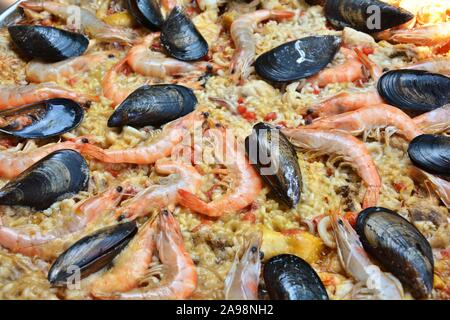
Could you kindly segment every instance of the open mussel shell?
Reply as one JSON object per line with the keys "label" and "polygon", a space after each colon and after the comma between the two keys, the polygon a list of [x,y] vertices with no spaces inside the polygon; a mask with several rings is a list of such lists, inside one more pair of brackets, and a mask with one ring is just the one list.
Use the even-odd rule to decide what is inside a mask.
{"label": "open mussel shell", "polygon": [[372,207],[364,210],[358,215],[355,229],[360,238],[365,250],[372,256],[389,272],[395,276],[410,290],[412,295],[416,298],[425,298],[431,293],[433,286],[433,276],[434,262],[431,248],[429,244],[422,234],[410,223],[402,217],[389,209],[377,207]]}
{"label": "open mussel shell", "polygon": [[325,15],[329,22],[336,28],[341,29],[348,27],[367,33],[375,33],[404,24],[414,18],[413,14],[399,7],[393,6],[381,1],[375,0],[328,0],[324,7],[325,11]]}
{"label": "open mussel shell", "polygon": [[184,86],[168,84],[160,85],[145,85],[139,88],[129,95],[117,108],[108,121],[108,127],[121,127],[126,125],[136,127],[152,126],[157,127],[161,126],[169,122],[185,115],[193,111],[197,103],[197,98],[192,90]]}
{"label": "open mussel shell", "polygon": [[432,174],[441,175],[449,179],[450,175],[450,137],[441,135],[424,134],[413,139],[409,145],[408,149],[408,153],[412,162],[418,167]]}
{"label": "open mussel shell", "polygon": [[45,61],[55,62],[82,55],[88,47],[89,41],[86,37],[81,34],[67,31],[53,27],[29,25],[17,25],[8,27],[9,33],[14,43],[24,55],[30,58],[38,58]]}
{"label": "open mussel shell", "polygon": [[127,0],[128,9],[136,21],[141,25],[153,31],[159,30],[164,22],[164,19],[162,15],[160,6],[158,0]]}
{"label": "open mussel shell", "polygon": [[283,254],[270,258],[264,266],[263,276],[266,288],[271,300],[328,300],[328,295],[326,290],[318,275],[308,263],[302,259],[294,255],[286,254]]}
{"label": "open mussel shell", "polygon": [[257,123],[253,128],[251,135],[246,138],[245,143],[246,151],[250,162],[256,169],[267,183],[275,194],[280,200],[291,208],[293,208],[299,203],[301,192],[301,173],[296,152],[293,146],[280,130],[264,123]]}
{"label": "open mussel shell", "polygon": [[407,112],[417,113],[430,111],[443,106],[450,102],[450,78],[443,75],[431,73],[425,71],[415,70],[394,70],[386,73],[379,79],[377,87],[380,95],[386,102],[399,108]]}
{"label": "open mussel shell", "polygon": [[53,285],[65,285],[78,274],[80,280],[101,269],[113,261],[113,260],[127,245],[137,232],[137,227],[134,221],[123,223],[104,228],[77,241],[69,248],[58,257],[49,270],[48,277],[49,282]]}
{"label": "open mussel shell", "polygon": [[314,75],[327,66],[333,59],[340,47],[341,41],[339,37],[333,36],[311,36],[283,44],[263,54],[256,59],[255,64],[255,70],[258,75],[267,81],[275,83],[283,83],[295,81]]}
{"label": "open mussel shell", "polygon": [[175,7],[171,12],[162,27],[160,38],[162,45],[169,55],[179,60],[186,61],[191,61],[198,60],[206,56],[209,50],[207,42],[192,22],[182,11],[179,7]]}
{"label": "open mussel shell", "polygon": [[[30,105],[4,111],[0,113],[0,117],[5,118],[11,117],[13,120],[9,122],[6,126],[0,128],[0,132],[18,137],[30,139],[45,138],[56,136],[72,130],[79,126],[84,117],[84,110],[77,102],[67,99],[51,99]],[[19,121],[15,121],[14,119],[19,119]]]}
{"label": "open mussel shell", "polygon": [[0,205],[23,206],[28,206],[40,210],[46,209],[51,206],[54,202],[62,200],[71,196],[87,188],[89,179],[89,171],[88,166],[85,160],[78,152],[71,150],[60,150],[50,154],[33,165],[13,180],[7,183],[4,187],[0,189]]}

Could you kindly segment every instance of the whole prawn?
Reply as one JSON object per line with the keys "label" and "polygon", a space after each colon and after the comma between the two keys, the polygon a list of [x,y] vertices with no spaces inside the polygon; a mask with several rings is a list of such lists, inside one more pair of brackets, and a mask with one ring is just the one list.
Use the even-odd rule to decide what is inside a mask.
{"label": "whole prawn", "polygon": [[161,209],[176,205],[179,200],[178,190],[184,189],[194,193],[200,188],[201,182],[201,176],[192,165],[165,159],[160,159],[155,164],[156,173],[165,174],[169,174],[168,181],[163,184],[153,185],[143,190],[117,210],[116,215],[122,218],[133,219],[144,216],[152,211]]}
{"label": "whole prawn", "polygon": [[8,85],[0,85],[0,110],[3,110],[11,108],[18,107],[54,98],[65,98],[73,100],[83,104],[89,101],[98,101],[98,98],[82,94],[76,92],[62,87],[52,82],[46,82],[44,83],[14,86]]}
{"label": "whole prawn", "polygon": [[301,128],[295,129],[286,129],[282,131],[296,147],[309,150],[313,150],[321,154],[336,154],[343,157],[344,161],[348,162],[353,167],[354,167],[366,185],[367,189],[363,201],[363,208],[376,206],[379,200],[381,189],[381,179],[376,167],[369,152],[365,146],[364,143],[349,134],[335,131],[321,130]]}
{"label": "whole prawn", "polygon": [[443,22],[431,25],[420,26],[410,29],[392,29],[386,30],[376,35],[378,39],[391,41],[395,43],[409,43],[414,44],[420,46],[439,46],[437,47],[445,46],[450,40],[450,22]]}
{"label": "whole prawn", "polygon": [[[346,272],[369,289],[366,297],[374,299],[389,300],[401,300],[403,297],[403,289],[399,281],[393,275],[382,272],[379,267],[372,263],[364,250],[357,234],[346,220],[341,218],[335,213],[331,215],[331,222],[337,245],[339,257],[342,265]],[[353,293],[358,298],[361,296],[358,291]]]}
{"label": "whole prawn", "polygon": [[119,150],[103,149],[91,144],[85,144],[81,152],[103,162],[112,163],[149,164],[155,163],[159,159],[170,156],[176,145],[183,141],[186,136],[190,135],[190,131],[195,129],[195,127],[201,127],[208,114],[199,111],[195,111],[183,117],[166,124],[163,128],[159,139],[150,143],[150,144],[138,146],[134,148]]}
{"label": "whole prawn", "polygon": [[383,104],[379,104],[362,108],[357,110],[317,120],[307,127],[313,129],[323,129],[328,130],[335,129],[349,132],[355,135],[364,134],[374,129],[390,127],[395,127],[399,134],[403,135],[409,142],[415,137],[423,133],[416,125],[412,119],[401,110],[392,106]]}
{"label": "whole prawn", "polygon": [[446,207],[450,209],[450,182],[439,177],[428,173],[416,167],[412,166],[410,169],[410,176],[415,180],[419,182],[423,182],[427,188],[429,185],[433,191],[438,195]]}
{"label": "whole prawn", "polygon": [[[183,239],[179,225],[173,216],[169,211],[163,210],[159,216],[158,231],[156,237],[156,248],[158,252],[159,259],[165,268],[164,277],[158,285],[148,285],[144,287],[139,287],[123,292],[118,291],[96,292],[92,293],[99,298],[157,300],[164,299],[185,299],[189,298],[197,287],[197,273],[196,268],[191,258],[185,248]],[[123,284],[117,284],[117,282],[131,283],[133,280],[139,283],[147,283],[146,275],[142,275],[142,271],[146,271],[144,266],[151,261],[152,252],[150,241],[141,241],[146,249],[142,249],[142,245],[137,245],[132,247],[135,251],[127,253],[128,261],[119,261],[122,267],[114,268],[107,277],[111,284],[105,287],[115,289],[116,285],[123,286]],[[136,266],[130,274],[129,269],[130,265]],[[147,270],[147,275],[152,276],[152,269]]]}
{"label": "whole prawn", "polygon": [[414,118],[413,120],[417,127],[427,133],[432,133],[432,134],[445,132],[450,129],[450,104],[444,106],[428,112]]}
{"label": "whole prawn", "polygon": [[254,201],[259,194],[262,188],[261,178],[250,164],[244,152],[239,146],[235,146],[236,138],[231,134],[226,134],[224,129],[211,129],[206,133],[206,137],[213,137],[215,141],[215,145],[216,157],[220,156],[222,151],[226,151],[226,163],[228,175],[232,177],[235,186],[224,195],[220,198],[207,203],[195,195],[187,191],[182,189],[178,191],[180,196],[180,204],[196,212],[212,217],[218,217],[227,212],[236,212],[246,207]]}
{"label": "whole prawn", "polygon": [[272,19],[280,20],[292,18],[295,14],[293,12],[281,10],[256,10],[255,12],[244,14],[237,18],[232,24],[230,29],[230,33],[236,49],[231,64],[231,72],[234,76],[235,81],[243,80],[247,79],[250,73],[249,69],[253,61],[256,54],[256,41],[254,35],[254,31],[257,24],[265,20]]}

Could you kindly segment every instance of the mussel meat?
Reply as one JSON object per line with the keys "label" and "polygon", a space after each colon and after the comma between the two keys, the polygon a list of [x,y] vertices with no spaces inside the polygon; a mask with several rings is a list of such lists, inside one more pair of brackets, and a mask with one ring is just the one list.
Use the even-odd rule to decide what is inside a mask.
{"label": "mussel meat", "polygon": [[287,254],[284,254],[273,257],[265,264],[263,274],[265,285],[271,300],[328,300],[328,295],[326,290],[318,275],[308,263],[302,259],[294,255]]}
{"label": "mussel meat", "polygon": [[434,263],[432,251],[430,245],[422,234],[410,223],[402,217],[389,209],[378,207],[371,207],[362,211],[358,216],[355,228],[360,238],[364,248],[368,253],[378,260],[380,264],[400,280],[405,286],[411,290],[411,294],[416,298],[425,298],[431,293],[433,286],[433,275]]}
{"label": "mussel meat", "polygon": [[424,134],[413,139],[409,145],[408,153],[412,162],[418,167],[430,173],[445,176],[443,177],[450,178],[450,137],[441,135]]}
{"label": "mussel meat", "polygon": [[113,260],[127,245],[137,232],[137,226],[134,220],[104,228],[77,241],[69,248],[58,257],[51,267],[48,274],[48,279],[51,284],[60,286],[68,284],[73,277],[79,272],[80,280],[101,269],[113,261]]}
{"label": "mussel meat", "polygon": [[6,125],[0,128],[0,132],[8,134],[13,136],[30,139],[45,138],[56,136],[72,130],[80,124],[84,117],[84,110],[77,102],[67,99],[51,99],[45,101],[4,111],[0,113],[0,118],[5,119]]}
{"label": "mussel meat", "polygon": [[431,73],[425,71],[415,70],[394,70],[386,73],[379,79],[377,88],[379,93],[386,102],[399,108],[407,112],[417,113],[430,111],[443,106],[450,102],[450,78],[443,75]]}
{"label": "mussel meat", "polygon": [[367,33],[373,33],[380,32],[384,30],[404,24],[414,18],[413,14],[402,8],[390,5],[384,2],[377,0],[327,0],[324,7],[325,11],[325,15],[329,22],[336,28],[341,29],[348,27]]}
{"label": "mussel meat", "polygon": [[209,50],[207,42],[189,18],[185,15],[180,7],[175,7],[172,11],[162,27],[160,38],[162,45],[169,55],[179,60],[186,61],[191,61],[198,60],[207,55]]}
{"label": "mussel meat", "polygon": [[275,83],[283,83],[295,81],[314,75],[327,66],[333,59],[340,47],[341,41],[339,37],[333,36],[311,36],[283,44],[263,54],[256,59],[255,64],[255,70],[258,75],[267,81]]}
{"label": "mussel meat", "polygon": [[8,27],[9,33],[14,43],[24,55],[30,58],[38,58],[44,61],[51,62],[55,62],[82,55],[88,47],[89,41],[86,37],[81,34],[67,31],[53,27],[29,25],[16,25]]}
{"label": "mussel meat", "polygon": [[78,152],[71,150],[60,150],[50,154],[36,163],[26,170],[13,180],[7,183],[4,187],[0,189],[0,205],[8,205],[29,206],[41,211],[51,206],[54,202],[62,200],[71,196],[87,188],[89,179],[89,169],[85,160]]}
{"label": "mussel meat", "polygon": [[158,127],[187,114],[193,111],[197,103],[197,98],[192,90],[184,86],[168,84],[160,85],[145,85],[139,88],[129,95],[117,108],[108,121],[108,127],[121,127],[127,125],[135,127],[153,126]]}
{"label": "mussel meat", "polygon": [[128,0],[127,2],[129,11],[132,15],[139,24],[153,31],[159,30],[164,23],[164,19],[162,15],[160,6],[159,1],[155,0]]}
{"label": "mussel meat", "polygon": [[257,123],[253,128],[252,134],[246,138],[245,143],[246,150],[249,160],[281,201],[293,209],[298,203],[300,199],[302,178],[297,156],[295,149],[289,141],[280,130],[264,123]]}

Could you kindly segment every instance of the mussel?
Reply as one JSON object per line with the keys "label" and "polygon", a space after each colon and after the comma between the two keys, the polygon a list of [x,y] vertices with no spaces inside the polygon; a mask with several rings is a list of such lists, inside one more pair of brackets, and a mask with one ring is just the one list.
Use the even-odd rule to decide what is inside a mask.
{"label": "mussel", "polygon": [[333,36],[311,36],[283,44],[263,54],[256,59],[255,64],[255,70],[258,75],[267,81],[275,83],[283,83],[290,82],[309,77],[317,73],[328,65],[333,59],[340,47],[341,41],[339,37]]}
{"label": "mussel", "polygon": [[137,227],[135,221],[130,221],[101,229],[92,234],[80,239],[58,257],[51,267],[48,274],[48,279],[51,284],[60,286],[68,284],[78,273],[80,280],[101,269],[113,261],[113,260],[129,242],[137,232]]}
{"label": "mussel", "polygon": [[180,7],[175,7],[171,12],[162,27],[160,38],[162,45],[169,55],[179,60],[186,61],[191,61],[198,60],[207,55],[209,50],[207,42],[189,18],[185,15]]}
{"label": "mussel", "polygon": [[298,203],[300,199],[302,179],[301,173],[296,152],[293,146],[280,130],[264,123],[257,123],[253,128],[252,133],[246,138],[245,143],[246,150],[249,160],[281,201],[293,209]]}
{"label": "mussel", "polygon": [[411,290],[411,294],[416,298],[425,298],[431,293],[433,286],[433,275],[434,263],[432,251],[430,245],[421,233],[410,223],[402,217],[389,209],[378,207],[371,207],[362,211],[358,216],[355,228],[360,238],[365,250],[372,256],[378,260],[381,265],[399,279],[403,285]]}
{"label": "mussel", "polygon": [[413,139],[409,145],[408,149],[408,153],[412,162],[418,167],[432,174],[442,175],[448,179],[450,176],[450,137],[441,135],[424,134]]}
{"label": "mussel", "polygon": [[155,0],[127,0],[128,9],[137,22],[141,25],[153,31],[159,30],[164,22],[164,19],[162,15],[160,6],[159,1]]}
{"label": "mussel", "polygon": [[6,125],[0,128],[0,132],[18,137],[30,139],[45,138],[56,136],[72,130],[80,124],[84,117],[84,110],[77,102],[67,99],[52,99],[33,104],[0,112],[0,118],[5,119]]}
{"label": "mussel", "polygon": [[139,88],[129,95],[117,108],[108,121],[108,127],[121,127],[127,125],[135,127],[153,126],[158,127],[187,114],[193,111],[197,103],[197,98],[192,90],[184,86],[169,84],[163,84],[161,85],[145,85]]}
{"label": "mussel", "polygon": [[302,259],[294,255],[286,254],[282,254],[271,258],[265,265],[263,274],[265,285],[271,300],[328,300],[328,295],[326,290],[318,275],[308,263]]}
{"label": "mussel", "polygon": [[88,47],[89,41],[86,37],[81,34],[67,31],[53,27],[29,25],[16,25],[8,27],[9,33],[14,43],[24,55],[30,58],[38,58],[45,61],[51,62],[55,62],[82,55]]}
{"label": "mussel", "polygon": [[379,93],[386,102],[399,108],[407,112],[417,113],[430,111],[443,106],[450,102],[450,78],[443,75],[431,73],[425,71],[415,70],[394,70],[386,73],[379,79],[377,87]]}
{"label": "mussel", "polygon": [[55,202],[69,197],[87,188],[89,179],[89,171],[88,166],[85,160],[78,152],[71,150],[60,150],[50,154],[33,165],[13,180],[7,183],[4,187],[0,189],[0,205],[6,205],[29,206],[38,210],[42,210],[48,208]]}
{"label": "mussel", "polygon": [[329,22],[336,28],[341,29],[348,27],[367,33],[374,33],[398,26],[407,22],[414,18],[413,14],[402,8],[390,5],[384,2],[377,0],[327,0],[324,6],[325,15]]}

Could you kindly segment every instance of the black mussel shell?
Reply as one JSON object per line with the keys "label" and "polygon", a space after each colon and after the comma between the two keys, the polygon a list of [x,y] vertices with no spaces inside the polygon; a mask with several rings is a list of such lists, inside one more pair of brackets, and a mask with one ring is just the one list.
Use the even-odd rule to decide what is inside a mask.
{"label": "black mussel shell", "polygon": [[293,209],[298,203],[300,199],[302,179],[301,173],[296,152],[293,146],[280,130],[264,123],[259,123],[253,126],[252,134],[246,138],[245,143],[246,150],[249,160],[281,201]]}
{"label": "black mussel shell", "polygon": [[67,31],[53,27],[28,25],[14,25],[7,28],[14,43],[23,54],[30,58],[38,58],[50,62],[55,62],[82,55],[88,47],[89,41],[86,37],[81,34]]}
{"label": "black mussel shell", "polygon": [[283,44],[263,54],[256,59],[255,64],[255,72],[266,81],[277,83],[283,83],[295,81],[309,77],[317,73],[328,65],[333,59],[340,47],[341,41],[339,37],[333,36],[311,36]]}
{"label": "black mussel shell", "polygon": [[432,174],[441,175],[449,179],[450,175],[450,137],[441,135],[424,134],[413,139],[409,145],[408,152],[410,158],[414,165]]}
{"label": "black mussel shell", "polygon": [[160,85],[145,85],[139,88],[129,95],[117,108],[108,121],[108,127],[121,127],[127,125],[135,127],[153,126],[158,127],[187,114],[193,111],[197,103],[197,98],[192,90],[184,86],[168,84]]}
{"label": "black mussel shell", "polygon": [[48,277],[49,282],[53,285],[66,285],[78,275],[80,280],[101,269],[113,261],[113,260],[127,245],[137,232],[137,227],[135,221],[131,221],[104,228],[77,241],[69,248],[58,257],[49,270]]}
{"label": "black mussel shell", "polygon": [[128,8],[131,14],[138,23],[143,26],[153,31],[159,30],[164,22],[164,19],[162,15],[160,6],[158,0],[127,0]]}
{"label": "black mussel shell", "polygon": [[41,211],[51,206],[54,202],[62,200],[71,196],[87,188],[89,179],[89,169],[85,160],[78,152],[71,150],[60,150],[50,154],[33,165],[13,180],[7,183],[4,187],[0,189],[0,205],[6,205],[29,206]]}
{"label": "black mussel shell", "polygon": [[[72,130],[79,126],[84,117],[84,110],[77,102],[67,99],[51,99],[30,105],[12,109],[0,113],[0,117],[5,118],[11,117],[13,121],[9,121],[7,126],[0,128],[0,132],[19,137],[29,139],[46,138],[56,136]],[[15,119],[21,119],[26,122],[23,124]]]}
{"label": "black mussel shell", "polygon": [[367,33],[374,33],[398,26],[407,22],[414,18],[413,14],[399,7],[393,6],[381,1],[375,0],[331,0],[326,2],[325,7],[325,15],[329,22],[336,28],[341,29],[348,27]]}
{"label": "black mussel shell", "polygon": [[432,251],[430,245],[425,238],[414,226],[401,216],[392,211],[385,208],[375,207],[364,209],[358,216],[355,229],[359,236],[365,250],[371,255],[378,260],[381,265],[399,279],[405,286],[411,290],[411,294],[416,298],[425,298],[431,293],[433,286],[433,275],[434,263]]}
{"label": "black mussel shell", "polygon": [[182,11],[179,7],[175,7],[172,11],[162,27],[160,38],[162,45],[169,55],[179,60],[186,61],[191,61],[198,60],[206,56],[209,50],[207,42],[192,22]]}
{"label": "black mussel shell", "polygon": [[427,112],[443,106],[450,102],[450,78],[443,75],[431,73],[425,71],[415,70],[394,70],[386,73],[379,79],[377,88],[379,93],[386,102],[399,108],[407,112]]}
{"label": "black mussel shell", "polygon": [[294,255],[287,254],[283,254],[273,257],[267,261],[264,267],[263,275],[266,288],[271,300],[328,300],[327,292],[318,275],[308,263],[302,259]]}

